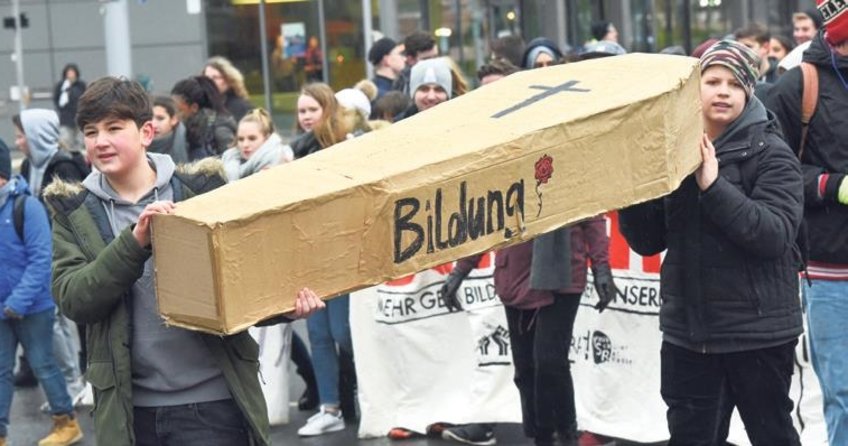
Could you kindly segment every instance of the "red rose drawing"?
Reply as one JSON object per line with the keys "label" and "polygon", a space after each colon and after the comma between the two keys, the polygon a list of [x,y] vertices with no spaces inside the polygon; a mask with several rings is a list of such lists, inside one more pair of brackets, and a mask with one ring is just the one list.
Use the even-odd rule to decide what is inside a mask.
{"label": "red rose drawing", "polygon": [[551,177],[554,171],[553,164],[553,158],[545,153],[535,164],[535,178],[537,181],[535,189],[539,202],[539,208],[537,213],[537,217],[540,216],[542,209],[542,193],[539,188],[543,184],[547,184]]}
{"label": "red rose drawing", "polygon": [[553,172],[553,158],[546,154],[538,160],[535,164],[535,179],[537,180],[537,184],[546,184],[551,177]]}

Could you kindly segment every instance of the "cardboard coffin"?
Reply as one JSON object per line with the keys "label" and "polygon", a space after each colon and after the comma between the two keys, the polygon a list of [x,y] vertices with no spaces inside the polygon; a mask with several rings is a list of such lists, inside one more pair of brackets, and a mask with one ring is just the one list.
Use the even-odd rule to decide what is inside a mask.
{"label": "cardboard coffin", "polygon": [[305,286],[328,298],[548,232],[565,224],[671,193],[700,164],[699,142],[702,132],[697,59],[675,56],[633,54],[517,73],[388,127],[345,142],[295,162],[279,166],[179,204],[175,215],[157,217],[152,225],[159,309],[168,324],[220,334],[239,332],[260,321],[292,309],[297,290]]}

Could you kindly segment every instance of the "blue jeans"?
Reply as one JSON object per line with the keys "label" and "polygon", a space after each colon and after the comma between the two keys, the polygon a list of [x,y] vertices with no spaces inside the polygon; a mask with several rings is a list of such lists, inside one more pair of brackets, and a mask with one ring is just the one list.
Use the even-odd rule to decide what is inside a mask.
{"label": "blue jeans", "polygon": [[848,445],[848,372],[848,305],[848,282],[842,281],[814,280],[811,288],[805,280],[803,286],[804,300],[808,321],[808,334],[810,343],[812,364],[820,382],[823,395],[824,411],[830,445]]}
{"label": "blue jeans", "polygon": [[15,354],[18,343],[22,345],[26,357],[47,398],[51,411],[55,415],[71,413],[73,409],[71,399],[68,393],[65,380],[55,361],[53,350],[53,340],[54,308],[26,316],[21,320],[4,319],[0,320],[0,436],[6,436],[14,389],[12,375],[15,359]]}
{"label": "blue jeans", "polygon": [[340,401],[339,394],[339,370],[337,346],[352,355],[352,345],[349,321],[349,295],[344,295],[327,301],[326,309],[311,316],[307,319],[307,326],[312,352],[312,360],[317,383],[320,401],[322,405],[329,405],[338,406]]}
{"label": "blue jeans", "polygon": [[174,406],[154,407],[135,407],[133,415],[135,446],[247,446],[249,442],[248,425],[240,409],[232,399]]}

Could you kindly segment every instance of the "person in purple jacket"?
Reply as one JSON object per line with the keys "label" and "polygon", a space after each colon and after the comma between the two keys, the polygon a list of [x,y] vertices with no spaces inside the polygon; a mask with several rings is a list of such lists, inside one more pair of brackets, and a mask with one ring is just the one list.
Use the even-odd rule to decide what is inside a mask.
{"label": "person in purple jacket", "polygon": [[[603,311],[617,293],[609,263],[609,243],[604,216],[597,216],[543,235],[534,240],[507,247],[496,252],[494,279],[495,290],[505,307],[515,372],[514,381],[520,393],[524,434],[540,446],[554,445],[558,438],[560,445],[577,445],[577,428],[573,386],[568,357],[574,323],[582,294],[587,286],[587,260],[591,260],[595,286],[599,299],[596,309]],[[457,293],[462,282],[481,260],[481,254],[459,260],[441,288],[440,294],[449,310],[458,311],[463,308]],[[469,424],[446,429],[442,434],[445,438],[477,445],[495,444],[492,426],[485,424]],[[478,78],[492,80],[493,72],[506,62],[498,61],[479,69]]]}

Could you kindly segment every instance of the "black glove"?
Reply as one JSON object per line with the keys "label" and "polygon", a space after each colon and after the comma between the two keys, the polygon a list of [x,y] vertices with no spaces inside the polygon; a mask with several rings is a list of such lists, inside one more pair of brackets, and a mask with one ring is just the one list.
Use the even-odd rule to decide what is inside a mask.
{"label": "black glove", "polygon": [[615,297],[618,293],[618,290],[613,280],[612,274],[609,265],[596,266],[593,271],[594,279],[594,283],[599,299],[599,301],[595,307],[599,312],[603,311]]}
{"label": "black glove", "polygon": [[440,289],[440,294],[445,303],[446,308],[451,312],[464,310],[463,309],[461,302],[457,295],[457,291],[469,272],[461,272],[455,268],[447,277],[444,283]]}

